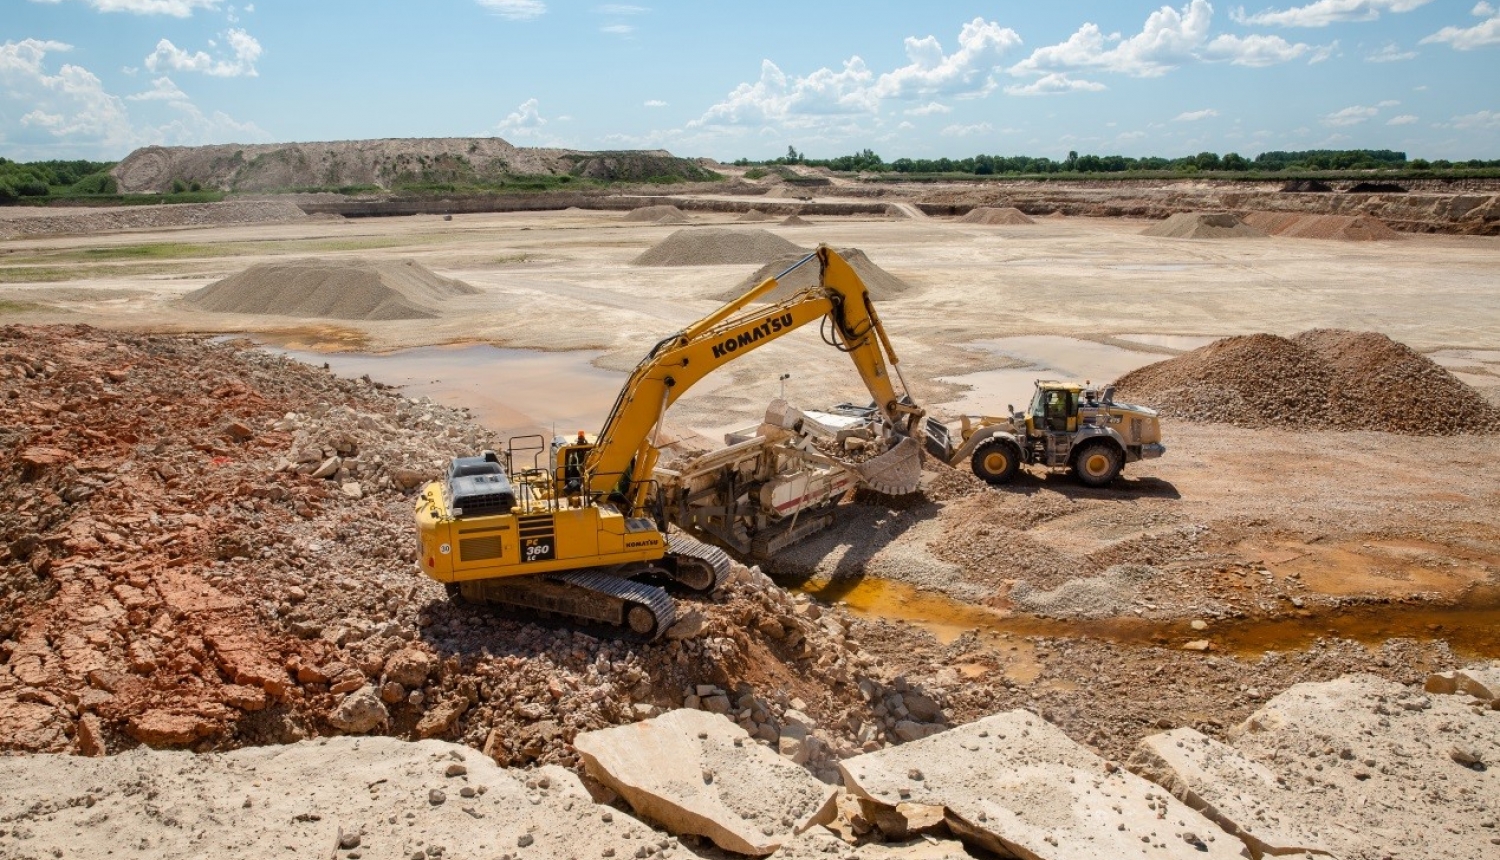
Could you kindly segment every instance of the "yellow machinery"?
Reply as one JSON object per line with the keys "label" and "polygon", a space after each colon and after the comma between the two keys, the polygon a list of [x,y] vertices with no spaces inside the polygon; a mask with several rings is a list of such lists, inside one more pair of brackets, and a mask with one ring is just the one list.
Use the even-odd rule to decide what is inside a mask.
{"label": "yellow machinery", "polygon": [[[910,437],[924,427],[922,410],[897,393],[888,372],[899,364],[859,275],[836,253],[824,245],[777,277],[765,281],[696,324],[659,342],[632,372],[598,435],[554,440],[548,447],[539,436],[513,438],[505,452],[455,459],[446,478],[426,484],[415,508],[422,572],[447,585],[453,598],[497,603],[622,627],[640,638],[655,638],[674,621],[671,598],[651,580],[701,593],[712,591],[729,566],[723,551],[680,534],[668,535],[658,482],[653,473],[659,454],[653,438],[668,407],[700,379],[736,358],[812,321],[822,321],[824,341],[849,355],[874,400],[884,437],[874,441],[878,456],[851,468],[873,487],[896,494],[917,489],[922,445]],[[797,267],[815,262],[820,268],[820,283],[784,301],[746,309]]]}
{"label": "yellow machinery", "polygon": [[1114,401],[1112,385],[1101,389],[1085,384],[1039,380],[1030,407],[1024,413],[1009,409],[1010,417],[962,416],[957,432],[933,418],[927,420],[926,444],[929,453],[958,468],[967,461],[976,475],[992,484],[1009,483],[1023,463],[1071,469],[1079,482],[1090,487],[1104,487],[1116,478],[1126,463],[1159,457],[1165,452],[1157,412],[1148,408]]}

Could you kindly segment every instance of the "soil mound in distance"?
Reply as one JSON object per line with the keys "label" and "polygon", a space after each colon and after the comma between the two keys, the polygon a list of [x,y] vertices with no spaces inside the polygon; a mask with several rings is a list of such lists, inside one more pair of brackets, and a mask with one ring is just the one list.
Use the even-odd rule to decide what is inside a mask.
{"label": "soil mound in distance", "polygon": [[794,214],[787,217],[780,222],[780,226],[811,226],[813,223]]}
{"label": "soil mound in distance", "polygon": [[1014,207],[977,207],[966,214],[959,220],[963,223],[970,223],[988,225],[1012,225],[1035,224],[1034,219]]}
{"label": "soil mound in distance", "polygon": [[[911,284],[877,265],[859,248],[847,248],[837,250],[864,282],[871,298],[878,300],[892,298],[914,288]],[[765,265],[733,288],[710,296],[726,302],[737,298],[750,288],[769,278],[777,276],[806,256],[805,252],[783,256]],[[765,302],[780,301],[818,283],[819,271],[816,261],[810,261],[779,281],[778,287],[758,300]]]}
{"label": "soil mound in distance", "polygon": [[686,219],[685,213],[674,205],[655,205],[651,206],[641,207],[632,210],[624,216],[623,220],[633,222],[658,222],[665,218],[672,217]]}
{"label": "soil mound in distance", "polygon": [[1225,338],[1188,353],[1126,374],[1117,381],[1119,400],[1149,405],[1168,417],[1257,428],[1366,430],[1437,436],[1500,431],[1500,411],[1488,405],[1479,393],[1424,356],[1379,333],[1313,329],[1288,339],[1265,333]]}
{"label": "soil mound in distance", "polygon": [[186,295],[183,300],[204,311],[360,320],[429,319],[439,317],[441,304],[456,296],[477,294],[480,290],[464,282],[440,276],[411,260],[399,261],[352,263],[336,260],[311,258],[298,260],[258,264]]}
{"label": "soil mound in distance", "polygon": [[1303,213],[1258,210],[1248,212],[1242,219],[1245,224],[1260,230],[1269,235],[1280,235],[1291,226],[1309,216]]}
{"label": "soil mound in distance", "polygon": [[737,220],[740,222],[762,222],[774,220],[775,217],[759,209],[751,209],[740,216]]}
{"label": "soil mound in distance", "polygon": [[1233,238],[1254,238],[1266,236],[1264,232],[1248,225],[1231,213],[1178,213],[1143,231],[1142,235],[1171,238],[1217,239]]}
{"label": "soil mound in distance", "polygon": [[1312,215],[1303,218],[1285,228],[1280,235],[1285,237],[1353,241],[1379,241],[1401,239],[1400,235],[1378,219],[1368,216]]}
{"label": "soil mound in distance", "polygon": [[633,261],[633,265],[650,266],[683,266],[745,264],[761,264],[790,255],[806,255],[810,251],[763,229],[740,230],[721,228],[704,228],[676,231],[644,252]]}

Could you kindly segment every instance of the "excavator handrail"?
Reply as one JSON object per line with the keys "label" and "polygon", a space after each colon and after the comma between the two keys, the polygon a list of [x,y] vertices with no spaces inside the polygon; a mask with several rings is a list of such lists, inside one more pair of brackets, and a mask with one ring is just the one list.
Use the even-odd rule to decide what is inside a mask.
{"label": "excavator handrail", "polygon": [[[887,358],[900,379],[899,360],[876,314],[866,286],[845,260],[827,245],[822,245],[775,277],[767,279],[684,330],[659,341],[639,363],[623,387],[594,444],[588,445],[583,468],[590,495],[607,496],[619,486],[615,477],[624,473],[633,487],[646,478],[655,465],[656,451],[649,441],[654,427],[658,428],[667,408],[695,383],[743,351],[747,352],[817,319],[832,325],[843,346],[825,336],[825,340],[850,356],[882,415],[904,433],[918,432],[923,411],[911,403],[904,379],[899,380],[908,402],[904,404],[888,374]],[[818,284],[783,300],[741,315],[736,314],[756,299],[776,289],[781,278],[817,257],[820,263]]]}

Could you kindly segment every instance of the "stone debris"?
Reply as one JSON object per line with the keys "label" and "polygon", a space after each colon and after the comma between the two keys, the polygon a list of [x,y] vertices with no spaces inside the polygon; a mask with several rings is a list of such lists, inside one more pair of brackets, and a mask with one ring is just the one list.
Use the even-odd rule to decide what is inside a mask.
{"label": "stone debris", "polygon": [[1500,663],[1488,666],[1474,666],[1452,671],[1432,674],[1426,680],[1424,688],[1427,692],[1445,695],[1460,694],[1470,696],[1487,703],[1493,708],[1500,709]]}
{"label": "stone debris", "polygon": [[967,852],[962,843],[949,839],[937,839],[920,837],[903,841],[873,842],[853,846],[823,827],[814,827],[784,843],[774,856],[778,860],[972,860],[973,855]]}
{"label": "stone debris", "polygon": [[[576,775],[557,769],[536,772],[506,771],[473,751],[445,742],[347,737],[202,755],[142,748],[102,759],[67,756],[0,757],[0,857],[103,856],[123,850],[155,858],[345,857],[386,858],[494,857],[522,845],[527,858],[600,858],[612,849],[623,859],[648,846],[653,857],[687,856],[679,847],[628,814],[592,803]],[[454,779],[443,775],[458,756],[468,772]],[[449,786],[445,803],[428,801],[443,794],[439,785]],[[459,798],[459,781],[474,791]]]}
{"label": "stone debris", "polygon": [[751,741],[745,731],[724,717],[683,709],[637,723],[578,735],[573,741],[589,776],[619,794],[644,819],[658,823],[672,833],[702,835],[728,851],[757,856],[769,855],[795,834],[834,819],[836,789],[813,778],[807,771]]}
{"label": "stone debris", "polygon": [[1494,857],[1499,848],[1500,775],[1484,762],[1500,762],[1500,713],[1459,695],[1435,695],[1368,675],[1353,675],[1326,682],[1299,684],[1276,696],[1229,735],[1239,755],[1266,768],[1285,789],[1278,806],[1284,815],[1318,829],[1316,834],[1336,857],[1369,860],[1391,856],[1410,858]]}
{"label": "stone debris", "polygon": [[[1265,766],[1244,757],[1233,748],[1186,727],[1144,738],[1129,764],[1132,771],[1166,788],[1175,797],[1245,842],[1256,856],[1270,854],[1279,856],[1292,853],[1329,854],[1318,837],[1304,830],[1302,817],[1283,810],[1285,801],[1297,792],[1282,782]],[[1305,823],[1316,828],[1319,822],[1311,821]]]}
{"label": "stone debris", "polygon": [[1141,235],[1157,237],[1205,239],[1264,238],[1267,234],[1262,230],[1245,223],[1232,213],[1176,213],[1143,231]]}
{"label": "stone debris", "polygon": [[802,248],[764,229],[694,228],[676,231],[635,258],[631,264],[639,266],[689,266],[743,264],[758,265],[791,254],[806,255],[810,250]]}
{"label": "stone debris", "polygon": [[1019,225],[1034,224],[1035,220],[1015,207],[975,207],[958,220],[962,223],[990,225]]}
{"label": "stone debris", "polygon": [[1240,857],[1243,845],[1165,791],[1086,750],[1045,720],[1025,710],[1015,710],[976,721],[932,737],[840,762],[847,790],[864,799],[893,810],[903,803],[946,808],[946,825],[965,842],[996,854],[1033,858],[1154,857],[1167,858]]}
{"label": "stone debris", "polygon": [[440,276],[412,260],[366,262],[331,259],[304,258],[260,263],[187,294],[182,300],[200,310],[225,313],[368,320],[434,319],[441,315],[443,303],[455,297],[477,294],[481,290],[458,280]]}

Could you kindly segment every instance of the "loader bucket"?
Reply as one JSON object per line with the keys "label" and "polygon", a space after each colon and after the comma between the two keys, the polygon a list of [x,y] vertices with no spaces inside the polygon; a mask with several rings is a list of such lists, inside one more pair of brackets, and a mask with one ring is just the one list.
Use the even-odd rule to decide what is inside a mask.
{"label": "loader bucket", "polygon": [[922,447],[913,438],[905,437],[890,450],[865,462],[852,467],[865,485],[874,490],[889,495],[901,495],[914,492],[919,488],[922,465],[921,455]]}

